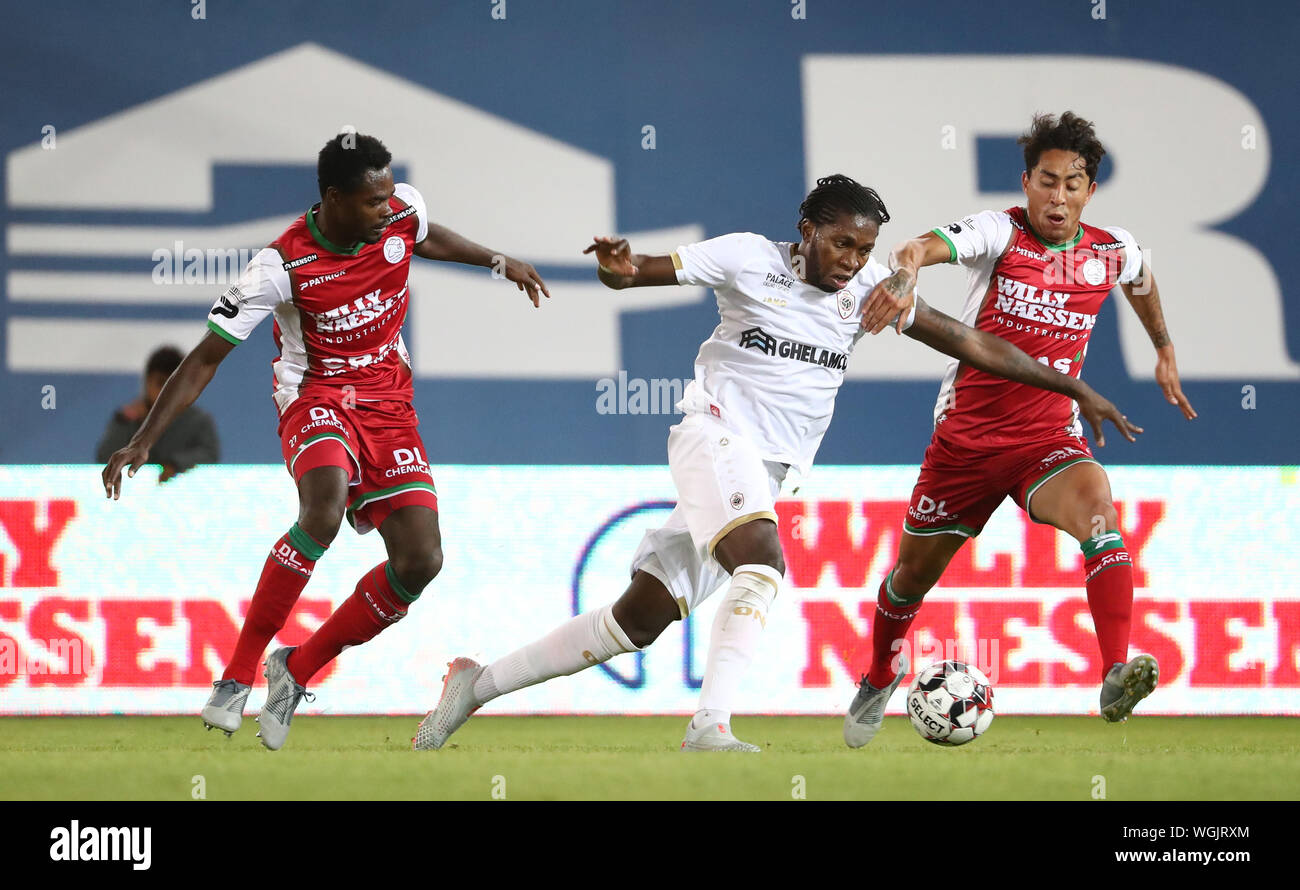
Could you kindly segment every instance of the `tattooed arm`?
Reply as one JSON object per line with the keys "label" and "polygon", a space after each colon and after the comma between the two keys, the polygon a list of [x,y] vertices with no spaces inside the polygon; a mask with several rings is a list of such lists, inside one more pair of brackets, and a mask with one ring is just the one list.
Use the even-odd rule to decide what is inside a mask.
{"label": "tattooed arm", "polygon": [[918,300],[915,322],[904,332],[910,337],[978,369],[1007,379],[1066,395],[1078,401],[1080,412],[1092,427],[1098,446],[1104,446],[1103,422],[1109,419],[1129,441],[1135,441],[1134,433],[1142,433],[1141,428],[1132,425],[1118,409],[1081,380],[1058,372],[1044,364],[1037,362],[1013,344],[993,334],[976,330]]}
{"label": "tattooed arm", "polygon": [[1157,286],[1152,273],[1145,261],[1138,277],[1131,283],[1122,283],[1120,287],[1146,330],[1157,352],[1157,361],[1155,377],[1169,403],[1180,408],[1187,419],[1192,419],[1198,416],[1181,390],[1173,345],[1167,331]]}
{"label": "tattooed arm", "polygon": [[874,335],[892,322],[901,333],[901,326],[915,302],[914,289],[920,267],[950,261],[949,245],[931,231],[894,247],[889,258],[889,267],[895,270],[894,274],[877,284],[863,306],[861,327]]}

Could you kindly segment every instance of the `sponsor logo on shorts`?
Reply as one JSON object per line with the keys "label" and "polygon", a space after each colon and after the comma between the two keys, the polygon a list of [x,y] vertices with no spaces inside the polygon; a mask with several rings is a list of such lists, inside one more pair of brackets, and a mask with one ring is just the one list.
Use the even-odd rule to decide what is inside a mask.
{"label": "sponsor logo on shorts", "polygon": [[429,467],[418,447],[412,449],[400,448],[393,450],[393,460],[398,465],[385,471],[385,477],[391,478],[412,473],[429,473]]}
{"label": "sponsor logo on shorts", "polygon": [[1073,456],[1087,456],[1087,453],[1080,449],[1068,447],[1055,450],[1041,460],[1040,465],[1045,467]]}
{"label": "sponsor logo on shorts", "polygon": [[752,348],[773,356],[796,360],[837,370],[844,371],[847,367],[847,355],[827,348],[814,345],[779,339],[767,333],[759,326],[742,331],[739,344],[743,348]]}
{"label": "sponsor logo on shorts", "polygon": [[908,512],[909,516],[921,522],[931,522],[946,519],[955,519],[959,517],[959,513],[948,513],[945,509],[946,500],[936,501],[923,493],[915,506],[909,505]]}
{"label": "sponsor logo on shorts", "polygon": [[[312,407],[309,409],[310,415],[310,422],[300,427],[299,435],[305,435],[322,427],[328,427],[336,429],[344,433],[346,438],[346,428],[339,419],[332,408]],[[290,439],[290,446],[292,449],[299,436],[295,436]]]}
{"label": "sponsor logo on shorts", "polygon": [[732,494],[730,498],[730,503],[733,509],[739,510],[744,506],[744,497],[742,493],[737,491]]}

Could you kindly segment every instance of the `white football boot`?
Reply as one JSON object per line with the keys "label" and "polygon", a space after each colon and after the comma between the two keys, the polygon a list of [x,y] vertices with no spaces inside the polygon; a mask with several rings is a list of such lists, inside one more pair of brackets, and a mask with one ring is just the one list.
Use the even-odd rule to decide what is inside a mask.
{"label": "white football boot", "polygon": [[729,724],[710,722],[697,729],[693,719],[688,725],[680,750],[684,752],[733,752],[758,753],[762,750],[759,746],[742,741],[732,736]]}
{"label": "white football boot", "polygon": [[413,750],[439,750],[448,739],[481,706],[474,697],[473,686],[485,668],[470,658],[460,657],[449,663],[447,673],[444,677],[444,687],[437,706],[422,720],[412,741]]}
{"label": "white football boot", "polygon": [[1152,655],[1140,655],[1126,663],[1115,663],[1108,672],[1103,682],[1100,693],[1100,712],[1107,722],[1126,722],[1136,704],[1151,693],[1157,685],[1159,673],[1158,661]]}
{"label": "white football boot", "polygon": [[909,662],[905,654],[898,655],[898,673],[890,684],[882,689],[875,689],[864,675],[846,715],[843,727],[843,739],[850,748],[858,748],[870,743],[883,725],[884,711],[889,699],[909,670]]}
{"label": "white football boot", "polygon": [[257,736],[265,747],[271,750],[279,750],[286,740],[295,710],[302,699],[313,702],[314,696],[305,687],[297,683],[287,668],[287,656],[297,647],[286,647],[275,651],[266,659],[264,675],[268,682],[267,700],[257,720],[260,726]]}
{"label": "white football boot", "polygon": [[200,713],[203,723],[209,731],[214,728],[224,731],[228,739],[242,725],[242,713],[252,687],[241,683],[233,679],[214,681],[213,691],[207,703]]}

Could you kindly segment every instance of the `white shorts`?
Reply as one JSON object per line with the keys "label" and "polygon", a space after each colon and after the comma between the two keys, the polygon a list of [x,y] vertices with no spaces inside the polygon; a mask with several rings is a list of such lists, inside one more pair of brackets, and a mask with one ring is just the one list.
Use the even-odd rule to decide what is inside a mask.
{"label": "white shorts", "polygon": [[717,543],[737,526],[763,517],[776,523],[775,502],[787,471],[786,465],[763,460],[754,444],[709,415],[690,414],[670,430],[668,445],[669,465],[678,494],[678,504],[662,527],[647,531],[633,559],[632,571],[644,570],[662,582],[677,601],[683,618],[716,591],[729,576],[712,556]]}

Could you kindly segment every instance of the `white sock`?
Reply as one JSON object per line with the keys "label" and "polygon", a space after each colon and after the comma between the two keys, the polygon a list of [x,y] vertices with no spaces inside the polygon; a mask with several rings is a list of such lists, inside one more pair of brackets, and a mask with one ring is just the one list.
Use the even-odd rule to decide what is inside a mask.
{"label": "white sock", "polygon": [[[731,583],[717,612],[712,626],[710,643],[695,723],[697,728],[709,722],[728,723],[737,690],[745,672],[751,662],[782,577],[773,567],[760,564],[747,564],[736,567]],[[715,714],[723,715],[721,719],[715,718]]]}
{"label": "white sock", "polygon": [[618,654],[638,651],[614,618],[611,605],[576,616],[558,627],[545,636],[491,663],[474,684],[474,697],[482,704],[498,696],[560,676],[569,675],[603,662]]}

